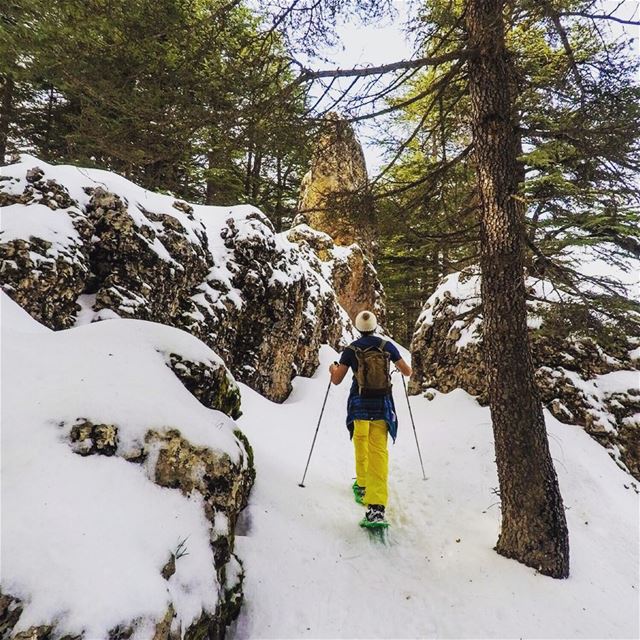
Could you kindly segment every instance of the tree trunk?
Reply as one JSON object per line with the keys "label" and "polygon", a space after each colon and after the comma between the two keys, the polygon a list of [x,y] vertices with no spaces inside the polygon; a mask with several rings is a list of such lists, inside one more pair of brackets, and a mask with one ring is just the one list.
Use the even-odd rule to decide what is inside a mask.
{"label": "tree trunk", "polygon": [[247,156],[245,176],[244,193],[245,197],[250,199],[251,191],[251,181],[253,165],[253,143],[250,143]]}
{"label": "tree trunk", "polygon": [[212,177],[212,173],[215,167],[216,157],[213,150],[209,150],[207,154],[207,165],[209,172],[206,182],[206,188],[205,205],[211,205],[215,204],[216,184]]}
{"label": "tree trunk", "polygon": [[262,164],[262,151],[260,147],[257,147],[254,156],[253,166],[251,172],[251,185],[250,194],[252,202],[254,205],[258,206],[258,201],[260,181],[260,175]]}
{"label": "tree trunk", "polygon": [[282,159],[279,152],[276,157],[276,198],[274,210],[275,225],[277,233],[282,231],[283,205],[283,192],[284,190],[282,168]]}
{"label": "tree trunk", "polygon": [[497,552],[556,578],[568,577],[569,570],[569,541],[564,508],[549,449],[541,403],[535,386],[526,320],[526,297],[524,277],[524,208],[517,195],[522,172],[517,159],[519,140],[515,125],[508,56],[504,44],[503,0],[469,0],[466,13],[469,46],[479,53],[469,60],[469,77],[476,170],[481,200],[481,260],[484,327],[484,356],[489,382],[489,396],[494,435],[502,511],[502,526],[496,547]]}
{"label": "tree trunk", "polygon": [[50,143],[52,135],[53,111],[53,105],[55,98],[53,85],[50,85],[49,89],[47,110],[46,123],[43,144],[43,155],[46,160],[51,160],[50,151]]}
{"label": "tree trunk", "polygon": [[13,104],[13,79],[9,74],[3,77],[1,100],[0,101],[0,165],[4,164],[7,152],[9,132],[10,125],[12,120]]}

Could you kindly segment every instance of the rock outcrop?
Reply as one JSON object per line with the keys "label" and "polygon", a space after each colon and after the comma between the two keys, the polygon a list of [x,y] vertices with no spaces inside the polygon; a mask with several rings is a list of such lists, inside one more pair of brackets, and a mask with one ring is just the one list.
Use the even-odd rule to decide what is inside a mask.
{"label": "rock outcrop", "polygon": [[216,263],[203,282],[185,304],[179,319],[180,325],[206,342],[215,340],[216,349],[238,379],[275,401],[283,401],[290,393],[292,377],[297,374],[311,375],[318,365],[318,350],[323,341],[337,347],[349,334],[349,319],[321,272],[314,269],[297,246],[275,232],[269,220],[257,210],[246,207],[244,215],[224,216],[223,221],[206,219],[210,242],[215,242]]}
{"label": "rock outcrop", "polygon": [[[640,336],[612,341],[605,347],[596,343],[590,336],[568,332],[561,334],[547,330],[555,320],[558,304],[551,304],[552,289],[541,281],[530,279],[528,283],[531,298],[528,303],[530,336],[537,384],[544,405],[561,422],[578,425],[607,448],[614,459],[636,478],[640,479],[640,353]],[[426,303],[418,320],[411,346],[413,374],[409,387],[410,392],[429,394],[431,389],[447,392],[459,387],[476,396],[481,404],[488,403],[486,378],[482,356],[482,317],[480,307],[480,285],[478,276],[458,273],[447,276]]]}
{"label": "rock outcrop", "polygon": [[[206,599],[216,610],[203,609],[183,627],[179,611],[192,592],[180,544],[162,557],[150,580],[167,581],[167,607],[139,620],[123,615],[123,624],[103,627],[103,635],[113,640],[136,637],[142,624],[157,639],[223,637],[226,625],[237,615],[242,601],[243,566],[233,552],[235,520],[246,503],[255,475],[250,444],[230,419],[241,415],[240,391],[232,374],[272,400],[281,401],[289,395],[293,375],[311,375],[317,367],[320,344],[339,346],[353,337],[350,319],[363,307],[372,308],[383,321],[382,289],[369,259],[356,244],[338,248],[329,236],[302,225],[285,234],[276,234],[268,219],[254,207],[196,207],[164,195],[150,193],[111,173],[50,165],[25,156],[18,164],[3,168],[1,183],[0,286],[31,318],[3,295],[3,310],[20,324],[14,346],[24,341],[24,357],[16,352],[14,366],[22,380],[38,369],[39,360],[22,331],[36,331],[40,340],[60,340],[46,358],[66,373],[55,373],[48,364],[39,375],[37,387],[45,398],[65,397],[64,407],[14,420],[13,429],[32,429],[34,437],[49,438],[48,430],[55,429],[55,455],[67,455],[85,465],[79,475],[107,469],[136,468],[135,482],[163,487],[165,503],[182,505],[181,499],[203,512],[198,531],[201,557],[212,556],[207,580],[198,582],[198,591],[217,590]],[[3,638],[48,638],[65,634],[66,614],[39,615],[37,625],[30,625],[30,594],[37,590],[39,582],[14,570],[16,589],[8,588],[0,596],[0,626]],[[52,484],[67,496],[74,479],[65,475]],[[28,485],[29,469],[17,466],[12,470],[22,478],[12,486]],[[13,539],[14,548],[38,548],[38,544]],[[94,513],[79,497],[78,513]],[[65,522],[58,526],[58,540],[65,539]],[[66,639],[87,640],[84,632]],[[148,490],[137,485],[136,497]],[[159,395],[152,380],[166,391]],[[130,539],[116,527],[115,535]],[[145,362],[138,374],[135,362]],[[10,442],[20,449],[20,437]]]}
{"label": "rock outcrop", "polygon": [[249,206],[227,208],[193,206],[164,195],[152,194],[115,175],[104,172],[52,166],[25,156],[20,163],[6,167],[0,185],[3,231],[0,241],[0,285],[10,296],[48,327],[59,329],[115,317],[143,319],[183,328],[200,338],[222,356],[236,378],[275,401],[283,401],[291,390],[291,379],[297,374],[310,375],[318,365],[318,346],[324,341],[337,348],[350,336],[351,324],[340,303],[352,314],[362,298],[374,305],[382,289],[370,264],[354,246],[347,257],[336,264],[334,281],[341,292],[339,299],[325,279],[326,274],[298,245],[277,234],[264,214]]}
{"label": "rock outcrop", "polygon": [[336,246],[328,234],[316,230],[303,223],[293,227],[286,233],[286,237],[306,251],[309,263],[314,265],[314,270],[320,271],[331,286],[339,303],[353,321],[359,312],[366,309],[374,312],[380,324],[385,322],[384,292],[373,265],[357,243],[346,247]]}
{"label": "rock outcrop", "polygon": [[376,243],[374,208],[368,185],[367,169],[362,148],[350,123],[332,112],[325,119],[314,148],[310,169],[303,178],[298,209],[310,226],[329,235],[338,245],[347,246],[356,243],[360,245],[367,256],[372,259],[375,253]]}
{"label": "rock outcrop", "polygon": [[[88,255],[93,229],[65,188],[54,180],[44,178],[44,171],[36,166],[24,170],[24,179],[19,190],[13,192],[6,189],[12,181],[5,175],[0,183],[0,206],[2,210],[2,231],[0,235],[0,281],[3,287],[19,305],[28,310],[34,318],[53,329],[64,329],[72,326],[77,306],[76,300],[84,288],[90,271]],[[48,230],[45,238],[30,234],[30,226]],[[10,225],[12,218],[17,223]]]}
{"label": "rock outcrop", "polygon": [[[175,626],[173,605],[169,605],[165,616],[157,621],[154,640],[180,640],[183,630],[186,637],[224,638],[227,626],[237,617],[242,603],[244,571],[241,562],[234,553],[235,525],[238,515],[246,505],[255,477],[251,447],[241,431],[235,431],[241,453],[238,461],[234,462],[228,454],[208,447],[195,446],[182,436],[178,429],[147,431],[143,445],[127,450],[119,446],[117,425],[93,424],[85,419],[80,419],[67,430],[73,450],[81,455],[119,455],[129,461],[145,466],[149,479],[160,486],[178,490],[187,497],[197,492],[203,499],[205,516],[212,524],[211,544],[219,589],[217,605],[213,612],[203,612],[197,621],[184,630]],[[4,603],[7,608],[7,633],[18,623],[21,612],[16,601],[10,611],[11,598],[0,595],[0,629],[5,619],[1,610]],[[182,546],[172,553],[162,571],[163,578],[169,582],[176,570],[176,563],[185,551]],[[114,640],[131,637],[137,625],[133,622],[128,627],[112,629],[109,638]],[[46,631],[45,638],[53,631],[53,626],[33,628],[23,638],[38,637],[39,629]],[[79,635],[78,640],[90,640]]]}
{"label": "rock outcrop", "polygon": [[[118,319],[61,332],[48,331],[1,293],[3,314],[3,365],[12,370],[12,384],[2,382],[6,394],[6,454],[14,461],[6,476],[8,487],[3,497],[19,512],[19,493],[43,479],[49,496],[28,505],[29,521],[46,521],[47,550],[41,550],[38,535],[17,536],[21,515],[9,515],[3,550],[21,558],[37,554],[42,569],[70,577],[71,584],[93,593],[87,579],[112,586],[114,577],[92,574],[84,540],[98,556],[104,543],[127,558],[106,570],[124,582],[137,578],[152,589],[166,581],[166,610],[154,618],[142,597],[139,610],[146,613],[139,620],[120,613],[118,595],[102,587],[101,613],[113,606],[111,618],[125,621],[103,633],[112,640],[141,636],[165,640],[183,638],[223,638],[227,625],[237,616],[242,600],[243,566],[233,551],[237,516],[246,505],[255,476],[252,451],[248,441],[230,417],[239,415],[240,391],[221,359],[200,341],[185,332],[155,323]],[[94,637],[78,619],[91,624],[94,612],[71,608],[87,608],[72,587],[51,598],[38,576],[18,562],[5,562],[0,595],[0,637],[8,639],[49,638],[88,640]],[[181,621],[190,592],[200,589],[209,596],[187,622]],[[195,546],[207,568],[185,568],[183,558]],[[160,560],[166,548],[165,566],[156,565],[158,554],[144,549],[150,533],[160,541]],[[146,519],[175,531],[170,536],[148,525],[145,536],[138,530]],[[38,392],[37,409],[31,408],[21,387]],[[83,485],[98,478],[99,491],[87,491]],[[127,576],[131,561],[144,576]],[[95,522],[100,517],[109,522],[108,534]],[[135,522],[126,519],[131,510],[141,514]],[[144,538],[142,547],[135,546],[136,535]],[[200,606],[197,595],[188,607]],[[176,492],[185,498],[166,495]]]}

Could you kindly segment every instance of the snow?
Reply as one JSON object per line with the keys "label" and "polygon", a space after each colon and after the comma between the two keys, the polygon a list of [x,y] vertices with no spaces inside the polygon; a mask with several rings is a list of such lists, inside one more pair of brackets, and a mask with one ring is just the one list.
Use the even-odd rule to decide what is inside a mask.
{"label": "snow", "polygon": [[578,373],[560,367],[551,374],[555,377],[563,376],[570,380],[572,385],[577,389],[582,392],[591,405],[589,412],[593,417],[595,422],[599,423],[606,431],[616,432],[616,421],[614,416],[605,409],[605,402],[609,396],[619,393],[624,394],[637,390],[640,386],[640,372],[632,370],[621,370],[595,376],[592,380],[584,380]]}
{"label": "snow", "polygon": [[[299,486],[327,384],[327,367],[337,354],[324,346],[321,365],[313,379],[295,378],[293,392],[284,404],[274,404],[242,385],[244,415],[239,422],[253,446],[257,470],[256,486],[237,527],[236,552],[244,563],[246,602],[230,638],[572,637],[638,638],[638,501],[633,482],[581,428],[561,424],[546,412],[551,447],[566,506],[571,538],[571,578],[554,581],[492,551],[500,526],[490,413],[462,390],[411,400],[428,480],[423,482],[402,385],[394,375],[394,392],[400,420],[399,440],[391,449],[389,547],[372,543],[357,524],[363,510],[352,499],[353,460],[344,420],[348,381],[331,388],[304,489]],[[64,630],[97,639],[119,623],[141,617],[135,638],[152,638],[154,621],[172,601],[183,629],[205,609],[215,607],[217,587],[209,540],[229,525],[219,513],[213,525],[205,520],[199,499],[151,484],[145,468],[116,457],[81,457],[72,453],[58,422],[80,417],[117,424],[130,446],[150,427],[177,427],[193,442],[236,451],[227,417],[201,407],[165,365],[167,353],[176,352],[194,361],[219,363],[214,353],[187,333],[144,321],[116,320],[54,333],[39,324],[2,294],[3,367],[12,374],[3,380],[2,587],[27,602],[19,629],[57,619]],[[591,390],[604,394],[629,386],[629,371],[598,376]],[[159,574],[162,566],[184,538],[190,553],[177,561],[177,573],[166,583]],[[226,578],[230,587],[242,569],[232,561]]]}
{"label": "snow", "polygon": [[607,394],[620,393],[624,393],[631,389],[638,389],[640,386],[640,371],[626,370],[620,370],[597,376],[596,378],[597,384],[601,391]]}
{"label": "snow", "polygon": [[62,245],[70,248],[81,242],[78,232],[74,228],[66,210],[62,209],[54,210],[42,204],[34,204],[28,207],[20,204],[15,204],[0,208],[0,241],[6,243],[16,239],[27,239],[34,235],[46,241]]}
{"label": "snow", "polygon": [[[184,213],[173,207],[176,197],[157,193],[147,190],[116,174],[105,170],[84,168],[71,165],[57,165],[49,164],[38,158],[21,153],[19,162],[2,168],[3,175],[12,179],[3,183],[3,190],[8,193],[21,194],[25,188],[27,171],[35,166],[44,170],[46,180],[51,179],[66,187],[71,198],[77,201],[82,210],[89,202],[91,197],[85,189],[101,187],[108,191],[116,193],[128,203],[128,210],[135,222],[140,226],[144,224],[153,227],[154,223],[145,217],[144,211],[168,213],[179,220],[193,242],[199,242],[196,232],[199,228],[199,221],[193,221]],[[154,247],[164,259],[170,259],[163,246],[156,240]]]}
{"label": "snow", "polygon": [[[500,519],[489,411],[461,390],[410,399],[428,478],[423,482],[402,384],[394,375],[394,392],[400,420],[399,439],[391,449],[389,546],[374,545],[357,525],[363,511],[352,499],[353,458],[344,420],[348,381],[331,388],[304,489],[299,486],[327,385],[327,367],[338,355],[325,346],[314,378],[295,378],[291,395],[284,404],[273,404],[242,384],[242,427],[253,446],[257,471],[256,486],[237,527],[236,548],[244,569],[233,558],[227,569],[227,586],[231,588],[244,570],[246,602],[230,638],[570,637],[633,638],[640,636],[638,508],[637,485],[582,428],[561,424],[545,411],[553,455],[567,509],[571,540],[572,566],[569,580],[555,581],[494,553]],[[56,621],[60,632],[101,639],[116,625],[140,619],[134,639],[153,638],[154,624],[172,602],[183,630],[204,611],[216,607],[218,586],[209,539],[227,532],[230,521],[220,513],[207,522],[200,499],[150,483],[153,455],[142,465],[126,462],[120,455],[139,446],[148,430],[178,429],[191,443],[225,451],[236,461],[239,453],[232,420],[201,405],[181,384],[167,365],[171,353],[212,366],[223,366],[217,355],[192,335],[155,323],[120,319],[114,311],[92,312],[95,295],[81,295],[76,328],[54,333],[38,323],[1,293],[2,335],[2,590],[24,600],[25,610],[15,631]],[[148,191],[110,172],[59,165],[24,156],[19,164],[3,168],[3,191],[23,193],[28,168],[42,166],[46,177],[65,185],[82,210],[91,198],[84,189],[100,186],[123,197],[136,224],[160,228],[144,211],[169,213],[178,219],[196,244],[205,229],[215,263],[193,300],[203,309],[245,305],[242,292],[231,285],[236,267],[221,234],[231,219],[240,239],[272,246],[284,257],[271,279],[285,286],[304,277],[314,297],[330,289],[330,264],[322,263],[323,279],[305,263],[305,250],[273,231],[265,217],[253,206],[223,207],[195,206],[193,218],[173,206],[176,198]],[[81,240],[70,222],[74,211],[36,205],[5,207],[2,214],[3,241],[35,235],[53,243],[41,261],[72,255]],[[78,418],[118,426],[118,457],[79,457],[69,447],[69,429]],[[472,310],[480,300],[479,278],[450,274],[429,301],[418,322],[431,324],[435,298],[448,292],[458,299],[456,314]],[[638,372],[622,371],[572,382],[600,405],[607,396],[638,386]],[[165,582],[159,570],[184,539],[189,553],[176,562],[176,574]],[[467,326],[459,322],[458,349],[477,339],[478,317]],[[528,282],[543,300],[557,295],[544,281]],[[347,260],[353,248],[333,248],[332,260]],[[153,249],[164,259],[172,260],[157,237]],[[539,326],[534,303],[529,326]],[[640,358],[640,346],[629,354]]]}
{"label": "snow", "polygon": [[450,294],[461,301],[455,307],[455,314],[458,315],[471,310],[477,306],[480,302],[480,277],[476,275],[463,276],[463,272],[456,272],[445,276],[434,293],[429,298],[417,320],[416,326],[423,324],[429,325],[433,324],[433,310],[436,301]]}
{"label": "snow", "polygon": [[[138,637],[152,637],[152,621],[162,618],[172,602],[182,628],[216,606],[218,587],[210,544],[211,524],[206,520],[203,505],[197,494],[185,498],[178,490],[162,488],[149,481],[150,461],[145,466],[126,462],[122,457],[80,456],[72,452],[68,438],[70,428],[77,418],[118,426],[119,455],[140,444],[149,428],[161,431],[176,428],[194,444],[225,451],[237,462],[239,453],[232,420],[220,412],[207,409],[190,394],[166,364],[169,353],[217,367],[221,362],[214,352],[190,334],[162,325],[136,320],[116,320],[55,332],[40,325],[2,292],[2,443],[2,591],[24,600],[25,608],[15,632],[33,625],[58,623],[58,630],[73,634],[84,632],[86,638],[104,638],[113,626],[141,618]],[[159,573],[180,542],[186,539],[188,554],[177,561],[175,573],[168,582]]]}
{"label": "snow", "polygon": [[291,396],[283,405],[272,404],[243,386],[243,415],[239,423],[253,445],[257,470],[257,482],[237,530],[236,548],[245,568],[245,604],[231,638],[349,638],[462,637],[637,638],[639,634],[639,581],[638,498],[633,480],[614,463],[605,450],[578,427],[562,424],[545,411],[551,447],[566,507],[571,541],[571,578],[555,581],[493,552],[499,529],[499,506],[494,491],[498,486],[489,411],[460,389],[433,399],[410,398],[428,479],[423,481],[402,384],[395,378],[394,393],[400,420],[399,440],[390,449],[390,547],[372,543],[357,525],[363,509],[354,503],[350,487],[354,478],[352,448],[344,423],[348,381],[331,389],[303,490],[299,487],[327,384],[327,366],[337,355],[325,346],[318,371],[312,379],[295,379]]}

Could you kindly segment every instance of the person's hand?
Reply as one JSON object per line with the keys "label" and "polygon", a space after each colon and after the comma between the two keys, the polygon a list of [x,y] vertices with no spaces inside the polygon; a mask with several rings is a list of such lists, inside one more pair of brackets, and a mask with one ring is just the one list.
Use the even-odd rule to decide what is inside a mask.
{"label": "person's hand", "polygon": [[329,367],[329,371],[330,375],[333,375],[334,370],[338,365],[338,363],[337,362],[333,362]]}

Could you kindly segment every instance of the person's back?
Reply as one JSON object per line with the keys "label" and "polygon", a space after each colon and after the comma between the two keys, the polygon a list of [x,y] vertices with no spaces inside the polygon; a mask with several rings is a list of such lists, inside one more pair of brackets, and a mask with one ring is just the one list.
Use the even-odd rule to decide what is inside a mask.
{"label": "person's back", "polygon": [[[377,323],[374,313],[363,311],[356,318],[356,328],[363,334],[344,350],[338,363],[331,364],[330,373],[332,382],[339,385],[350,368],[354,374],[347,406],[347,427],[354,443],[356,470],[356,481],[353,486],[354,493],[358,502],[368,505],[368,510],[362,524],[383,522],[388,493],[387,489],[388,467],[387,432],[395,442],[397,432],[397,421],[390,382],[389,365],[392,361],[403,375],[411,375],[411,368],[402,358],[396,346],[388,340],[374,335]],[[372,363],[366,376],[359,369],[361,363],[368,367],[367,363]]]}
{"label": "person's back", "polygon": [[[362,336],[353,342],[346,348],[341,357],[340,364],[345,364],[353,370],[352,390],[356,390],[361,395],[369,397],[380,397],[390,392],[391,386],[389,367],[389,363],[399,361],[401,357],[397,348],[394,344],[387,340],[371,334]],[[369,366],[366,371],[360,371],[360,361]]]}

